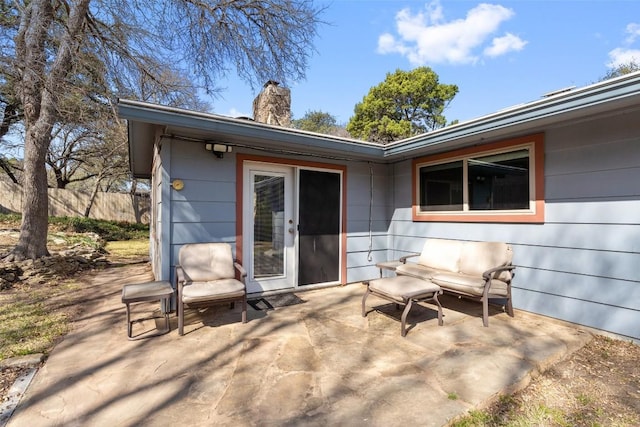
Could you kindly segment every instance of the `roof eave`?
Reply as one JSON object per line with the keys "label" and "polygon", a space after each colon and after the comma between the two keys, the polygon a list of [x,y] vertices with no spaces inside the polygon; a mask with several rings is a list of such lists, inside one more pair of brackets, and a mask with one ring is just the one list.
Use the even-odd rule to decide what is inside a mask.
{"label": "roof eave", "polygon": [[590,116],[625,109],[640,108],[640,72],[630,74],[507,109],[485,116],[383,146],[379,144],[341,137],[317,134],[293,129],[267,125],[250,121],[206,113],[196,112],[130,100],[119,100],[119,115],[129,121],[131,169],[136,177],[148,177],[151,172],[152,148],[157,135],[157,125],[168,131],[192,133],[203,138],[209,137],[251,148],[272,149],[286,149],[293,153],[302,151],[306,153],[330,155],[353,159],[388,162],[449,150],[519,133],[542,131],[547,127]]}
{"label": "roof eave", "polygon": [[392,143],[385,147],[385,158],[392,160],[409,156],[421,155],[429,151],[441,151],[450,149],[454,146],[474,141],[478,142],[503,135],[526,131],[531,131],[581,117],[614,110],[638,106],[640,95],[640,72],[628,75],[543,99],[514,107],[472,120],[447,127],[421,135]]}

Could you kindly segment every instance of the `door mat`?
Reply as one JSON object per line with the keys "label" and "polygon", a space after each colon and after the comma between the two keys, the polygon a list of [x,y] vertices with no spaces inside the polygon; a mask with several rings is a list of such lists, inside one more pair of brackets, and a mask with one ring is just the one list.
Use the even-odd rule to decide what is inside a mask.
{"label": "door mat", "polygon": [[266,297],[263,297],[255,299],[251,299],[247,301],[250,306],[256,310],[261,311],[265,311],[272,310],[276,308],[300,304],[306,302],[306,301],[300,298],[294,294],[283,294]]}

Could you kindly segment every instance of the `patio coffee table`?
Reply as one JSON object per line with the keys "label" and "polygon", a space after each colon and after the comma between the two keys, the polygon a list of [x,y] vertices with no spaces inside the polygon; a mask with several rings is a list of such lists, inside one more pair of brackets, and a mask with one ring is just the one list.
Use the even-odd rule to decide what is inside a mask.
{"label": "patio coffee table", "polygon": [[150,337],[164,334],[170,332],[170,326],[169,313],[168,309],[171,297],[174,293],[174,290],[169,282],[165,281],[155,281],[146,283],[130,284],[124,285],[122,291],[122,301],[126,306],[127,334],[129,340],[137,339],[132,336],[133,323],[158,318],[157,316],[148,317],[131,320],[130,309],[130,304],[132,303],[159,300],[161,304],[161,308],[164,312],[165,328],[153,334],[145,334],[141,337]]}
{"label": "patio coffee table", "polygon": [[367,315],[365,302],[368,296],[372,294],[383,299],[399,304],[404,304],[405,307],[401,317],[401,335],[406,337],[406,318],[414,302],[432,301],[435,302],[438,308],[438,325],[443,326],[442,307],[438,299],[438,295],[442,294],[441,288],[437,285],[427,281],[413,277],[400,275],[400,276],[376,279],[364,282],[367,288],[362,300],[362,316],[366,317]]}

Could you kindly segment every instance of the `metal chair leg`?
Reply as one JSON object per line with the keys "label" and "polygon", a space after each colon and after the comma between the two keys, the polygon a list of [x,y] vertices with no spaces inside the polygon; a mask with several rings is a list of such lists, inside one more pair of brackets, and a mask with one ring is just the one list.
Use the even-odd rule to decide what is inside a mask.
{"label": "metal chair leg", "polygon": [[412,298],[409,298],[407,302],[404,310],[401,317],[401,337],[405,337],[407,333],[406,328],[406,319],[409,312],[412,306],[413,300]]}
{"label": "metal chair leg", "polygon": [[371,292],[368,287],[368,283],[367,286],[367,290],[366,290],[362,300],[362,317],[366,317],[367,316],[366,307],[365,303],[368,296]]}

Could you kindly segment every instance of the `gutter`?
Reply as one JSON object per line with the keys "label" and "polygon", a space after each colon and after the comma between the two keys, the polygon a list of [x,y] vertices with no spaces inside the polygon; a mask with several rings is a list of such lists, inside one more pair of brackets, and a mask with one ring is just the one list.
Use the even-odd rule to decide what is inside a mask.
{"label": "gutter", "polygon": [[316,133],[266,124],[208,113],[199,112],[125,99],[118,100],[119,115],[129,121],[149,123],[165,126],[171,126],[192,129],[220,135],[267,143],[275,141],[281,144],[286,143],[298,146],[308,146],[320,149],[335,151],[348,151],[352,153],[378,159],[382,157],[382,145],[377,143]]}

